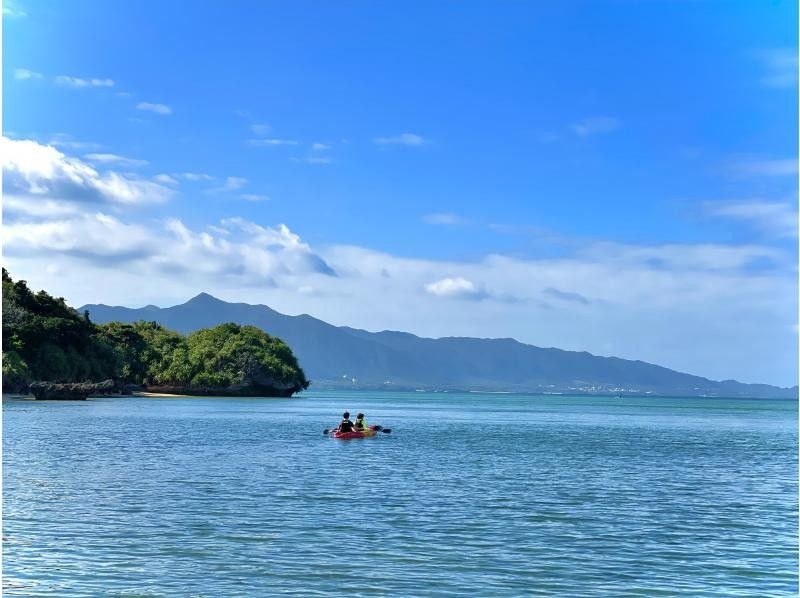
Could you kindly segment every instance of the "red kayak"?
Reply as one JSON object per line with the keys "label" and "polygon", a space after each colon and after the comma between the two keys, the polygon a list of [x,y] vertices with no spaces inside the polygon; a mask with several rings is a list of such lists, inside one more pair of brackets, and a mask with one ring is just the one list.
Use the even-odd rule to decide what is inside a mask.
{"label": "red kayak", "polygon": [[365,438],[375,436],[377,432],[376,426],[369,426],[368,430],[362,431],[354,431],[343,433],[338,431],[334,431],[333,438],[340,439],[350,439]]}

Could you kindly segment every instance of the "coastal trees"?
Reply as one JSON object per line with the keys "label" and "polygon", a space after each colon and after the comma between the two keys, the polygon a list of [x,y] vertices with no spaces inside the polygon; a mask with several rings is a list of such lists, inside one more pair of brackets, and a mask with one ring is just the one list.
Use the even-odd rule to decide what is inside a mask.
{"label": "coastal trees", "polygon": [[[24,281],[14,282],[4,268],[2,278],[3,324],[3,370],[8,372],[15,385],[23,384],[35,379],[61,382],[108,378],[113,366],[113,355],[108,345],[96,336],[96,327],[87,319],[68,306],[62,298],[54,298],[44,291],[33,293]],[[9,387],[4,374],[3,387]]]}
{"label": "coastal trees", "polygon": [[274,388],[281,391],[297,392],[308,387],[309,383],[290,348],[281,340],[253,326],[242,326],[229,323],[197,331],[186,338],[185,347],[177,347],[165,369],[156,374],[156,379],[163,384],[188,385],[192,387],[206,387],[252,389],[257,393],[259,388]]}
{"label": "coastal trees", "polygon": [[80,382],[113,379],[116,385],[154,385],[171,386],[173,391],[191,392],[194,388],[228,390],[227,394],[290,395],[308,387],[309,383],[290,348],[281,340],[255,327],[224,324],[183,336],[154,322],[92,324],[88,313],[81,314],[67,305],[63,298],[55,298],[43,291],[34,294],[23,280],[14,282],[3,268],[3,389],[17,391],[36,380],[55,382]]}

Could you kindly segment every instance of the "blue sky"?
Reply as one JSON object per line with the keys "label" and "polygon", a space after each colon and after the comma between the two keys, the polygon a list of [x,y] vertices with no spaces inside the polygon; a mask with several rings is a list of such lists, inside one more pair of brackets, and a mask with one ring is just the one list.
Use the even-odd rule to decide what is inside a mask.
{"label": "blue sky", "polygon": [[637,358],[712,377],[793,384],[797,375],[797,12],[793,2],[203,2],[30,2],[4,2],[3,87],[5,259],[13,274],[80,302],[169,305],[204,290],[223,298],[271,305],[285,313],[310,313],[336,324],[408,330],[423,335],[513,336],[525,342]]}

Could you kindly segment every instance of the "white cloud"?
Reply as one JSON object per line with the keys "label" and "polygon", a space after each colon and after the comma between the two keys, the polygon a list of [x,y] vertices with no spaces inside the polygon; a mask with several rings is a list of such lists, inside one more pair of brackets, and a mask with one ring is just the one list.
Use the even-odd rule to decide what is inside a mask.
{"label": "white cloud", "polygon": [[151,254],[152,234],[144,227],[126,224],[111,216],[100,212],[93,214],[77,214],[70,218],[40,222],[15,222],[4,226],[4,249],[13,255],[34,255],[63,254],[81,258],[93,259],[97,262],[112,265],[109,261],[117,262],[138,259]]}
{"label": "white cloud", "polygon": [[229,192],[239,190],[248,183],[248,179],[240,177],[234,177],[230,176],[225,178],[225,183],[221,186],[213,188],[208,190],[209,193],[214,193]]}
{"label": "white cloud", "polygon": [[274,146],[289,145],[291,146],[298,145],[298,142],[294,140],[273,138],[267,139],[250,139],[246,142],[250,145],[256,147],[265,147]]}
{"label": "white cloud", "polygon": [[798,213],[795,205],[790,203],[759,200],[742,200],[740,201],[710,201],[704,202],[703,207],[708,215],[738,220],[749,223],[767,233],[781,237],[796,237],[798,233]]}
{"label": "white cloud", "polygon": [[140,167],[149,163],[145,160],[128,158],[114,154],[106,153],[92,153],[83,156],[90,161],[105,164],[115,164],[124,167]]}
{"label": "white cloud", "polygon": [[133,179],[111,171],[102,173],[79,159],[68,157],[52,146],[46,146],[30,140],[11,140],[2,136],[0,143],[0,155],[2,159],[4,192],[9,195],[27,196],[33,201],[40,199],[85,202],[103,202],[119,205],[133,205],[165,201],[174,193],[169,189],[153,182]]}
{"label": "white cloud", "polygon": [[773,48],[775,49],[763,50],[756,53],[756,58],[762,62],[765,72],[762,82],[765,86],[775,88],[789,88],[796,87],[798,83],[798,52],[796,48]]}
{"label": "white cloud", "polygon": [[393,136],[374,138],[373,143],[384,145],[395,144],[411,146],[418,146],[429,142],[420,135],[409,133],[403,133],[398,135]]}
{"label": "white cloud", "polygon": [[101,144],[94,142],[89,142],[76,140],[69,135],[62,133],[60,133],[53,136],[47,143],[48,145],[70,149],[81,150],[97,150],[103,147]]}
{"label": "white cloud", "polygon": [[[209,227],[223,233],[195,232],[178,219],[170,218],[156,225],[127,224],[112,216],[98,212],[94,214],[74,214],[63,219],[39,222],[19,221],[5,225],[4,248],[8,255],[21,259],[56,257],[60,260],[79,260],[82,269],[103,268],[117,269],[124,266],[139,275],[150,275],[156,278],[189,279],[196,276],[238,281],[249,286],[274,285],[276,277],[335,276],[335,272],[295,234],[284,225],[272,228],[235,218],[222,221],[219,227]],[[235,233],[236,243],[227,239],[231,232]]]}
{"label": "white cloud", "polygon": [[187,172],[183,173],[177,173],[172,176],[194,182],[203,181],[211,181],[215,180],[215,177],[204,173],[198,173]]}
{"label": "white cloud", "polygon": [[141,102],[137,104],[136,108],[140,110],[153,112],[153,113],[161,115],[170,115],[173,111],[171,107],[165,104],[145,102]]}
{"label": "white cloud", "polygon": [[14,69],[14,78],[18,80],[37,79],[41,79],[42,77],[41,73],[36,72],[26,69]]}
{"label": "white cloud", "polygon": [[731,175],[737,177],[758,177],[762,176],[767,177],[794,176],[798,174],[798,162],[796,158],[765,159],[755,158],[741,158],[730,161],[724,169]]}
{"label": "white cloud", "polygon": [[332,160],[330,157],[316,156],[309,156],[306,161],[311,164],[328,164],[332,162]]}
{"label": "white cloud", "polygon": [[424,285],[427,292],[438,297],[452,298],[483,299],[487,297],[487,293],[472,282],[462,277],[449,277]]}
{"label": "white cloud", "polygon": [[62,86],[77,88],[98,87],[113,87],[115,83],[112,79],[105,78],[103,79],[98,78],[86,79],[63,75],[61,75],[54,78],[55,83]]}
{"label": "white cloud", "polygon": [[[729,378],[789,384],[796,370],[796,262],[790,251],[758,245],[682,244],[646,246],[591,242],[570,256],[554,259],[527,259],[498,255],[467,261],[404,258],[362,247],[335,245],[314,249],[286,226],[268,227],[236,217],[196,231],[177,220],[143,225],[98,219],[97,215],[67,214],[59,226],[22,227],[25,221],[5,223],[13,232],[5,241],[5,257],[13,275],[67,297],[76,305],[92,302],[133,305],[178,303],[203,290],[231,301],[263,303],[288,314],[310,313],[334,324],[378,330],[405,330],[425,336],[515,337],[523,342],[643,360],[719,379]],[[61,277],[49,276],[41,266],[45,262],[57,268]],[[102,287],[86,286],[86,279],[104,280]],[[313,288],[315,293],[299,293],[301,287]]]}
{"label": "white cloud", "polygon": [[444,212],[442,213],[430,213],[423,216],[423,221],[428,224],[439,225],[454,225],[463,224],[464,220],[459,215],[448,212]]}
{"label": "white cloud", "polygon": [[328,150],[332,147],[331,146],[327,144],[318,142],[316,142],[312,144],[312,150],[315,151],[323,151]]}
{"label": "white cloud", "polygon": [[268,195],[258,194],[241,194],[240,197],[245,200],[255,202],[266,201],[272,199]]}
{"label": "white cloud", "polygon": [[167,174],[159,174],[155,176],[154,175],[153,180],[162,184],[175,185],[179,184],[177,180],[174,177]]}
{"label": "white cloud", "polygon": [[570,126],[573,132],[579,136],[583,137],[596,134],[604,133],[608,133],[618,129],[621,125],[620,121],[614,117],[604,116],[598,116],[585,119]]}

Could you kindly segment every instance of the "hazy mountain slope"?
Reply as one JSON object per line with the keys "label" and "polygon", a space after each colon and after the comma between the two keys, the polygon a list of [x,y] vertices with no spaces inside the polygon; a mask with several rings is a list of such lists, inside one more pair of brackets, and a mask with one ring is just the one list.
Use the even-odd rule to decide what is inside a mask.
{"label": "hazy mountain slope", "polygon": [[401,387],[414,387],[567,392],[574,390],[616,392],[615,388],[660,394],[748,396],[796,396],[797,389],[783,389],[767,385],[748,385],[733,381],[717,382],[648,363],[527,345],[512,339],[486,339],[451,337],[436,339],[422,338],[407,333],[386,331],[377,333],[345,327],[336,327],[307,315],[287,316],[263,305],[228,303],[203,293],[183,304],[163,309],[152,306],[136,309],[98,305],[84,305],[94,322],[152,320],[184,333],[225,322],[254,325],[285,340],[293,349],[303,367],[316,386],[351,384],[366,386],[389,383]]}

